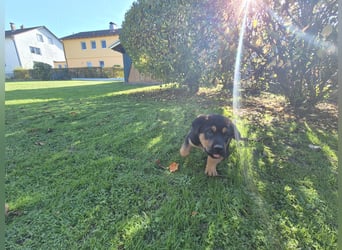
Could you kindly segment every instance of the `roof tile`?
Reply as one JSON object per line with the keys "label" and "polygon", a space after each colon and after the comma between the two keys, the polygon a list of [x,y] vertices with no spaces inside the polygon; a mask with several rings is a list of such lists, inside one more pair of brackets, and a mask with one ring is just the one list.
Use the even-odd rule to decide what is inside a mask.
{"label": "roof tile", "polygon": [[104,36],[108,36],[119,35],[121,31],[121,29],[109,30],[111,29],[107,29],[105,30],[89,31],[85,32],[81,32],[61,38],[61,40],[66,40],[84,38],[97,37]]}
{"label": "roof tile", "polygon": [[43,27],[44,26],[36,26],[38,27],[23,28],[12,30],[6,30],[5,33],[5,37],[9,37],[10,36],[15,35],[26,32],[31,30],[36,29]]}

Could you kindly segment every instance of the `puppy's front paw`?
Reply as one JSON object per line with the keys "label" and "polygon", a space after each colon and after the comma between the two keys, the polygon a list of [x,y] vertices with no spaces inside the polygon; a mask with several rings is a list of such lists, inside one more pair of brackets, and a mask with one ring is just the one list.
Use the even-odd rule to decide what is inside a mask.
{"label": "puppy's front paw", "polygon": [[218,174],[216,168],[217,164],[221,162],[223,159],[222,157],[218,158],[213,158],[209,156],[208,155],[207,162],[205,172],[208,176],[217,176]]}
{"label": "puppy's front paw", "polygon": [[206,174],[209,176],[217,176],[218,174],[216,168],[216,166],[206,166],[205,173]]}

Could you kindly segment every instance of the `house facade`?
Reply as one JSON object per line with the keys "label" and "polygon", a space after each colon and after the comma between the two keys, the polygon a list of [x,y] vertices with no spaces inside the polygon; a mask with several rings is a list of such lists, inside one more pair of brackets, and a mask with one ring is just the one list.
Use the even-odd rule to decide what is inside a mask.
{"label": "house facade", "polygon": [[43,62],[55,67],[57,61],[59,62],[58,67],[66,67],[63,45],[61,41],[50,31],[44,26],[40,26],[28,28],[21,26],[18,30],[12,22],[11,24],[11,30],[5,31],[5,71],[6,77],[12,77],[14,69],[19,68],[28,69],[32,69],[35,62]]}
{"label": "house facade", "polygon": [[77,33],[72,35],[61,38],[64,48],[67,64],[69,68],[97,67],[123,67],[123,59],[122,54],[109,48],[110,45],[119,39],[119,36],[121,29],[116,29],[114,24],[110,23],[109,29],[104,30],[90,31]]}

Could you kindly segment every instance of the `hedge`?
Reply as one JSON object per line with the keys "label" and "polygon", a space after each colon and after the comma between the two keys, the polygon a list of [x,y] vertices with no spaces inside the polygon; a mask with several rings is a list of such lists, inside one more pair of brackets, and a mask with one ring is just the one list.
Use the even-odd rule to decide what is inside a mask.
{"label": "hedge", "polygon": [[55,68],[47,69],[43,72],[41,67],[38,75],[37,73],[37,69],[26,69],[18,68],[14,70],[13,78],[7,80],[10,80],[53,80],[69,80],[73,78],[124,78],[124,73],[123,68],[113,67],[109,68],[93,67],[89,68],[87,67],[83,68],[65,68],[59,69]]}

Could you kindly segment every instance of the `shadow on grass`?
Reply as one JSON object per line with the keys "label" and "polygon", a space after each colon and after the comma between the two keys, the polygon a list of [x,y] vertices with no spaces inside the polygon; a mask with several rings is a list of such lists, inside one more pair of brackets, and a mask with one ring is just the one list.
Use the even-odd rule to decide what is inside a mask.
{"label": "shadow on grass", "polygon": [[[250,129],[253,133],[253,137],[259,139],[254,144],[252,155],[252,168],[249,172],[253,181],[253,188],[261,199],[261,208],[265,208],[264,213],[265,220],[275,233],[275,237],[279,239],[282,248],[287,249],[299,248],[304,249],[313,247],[327,249],[335,249],[337,242],[337,225],[336,221],[337,215],[337,137],[336,130],[327,130],[324,123],[320,122],[318,114],[318,120],[310,120],[303,118],[299,118],[294,115],[279,111],[275,112],[267,108],[263,111],[271,113],[273,118],[267,122],[263,115],[258,118],[254,117],[250,119]],[[311,144],[319,147],[315,149],[309,148]]]}

